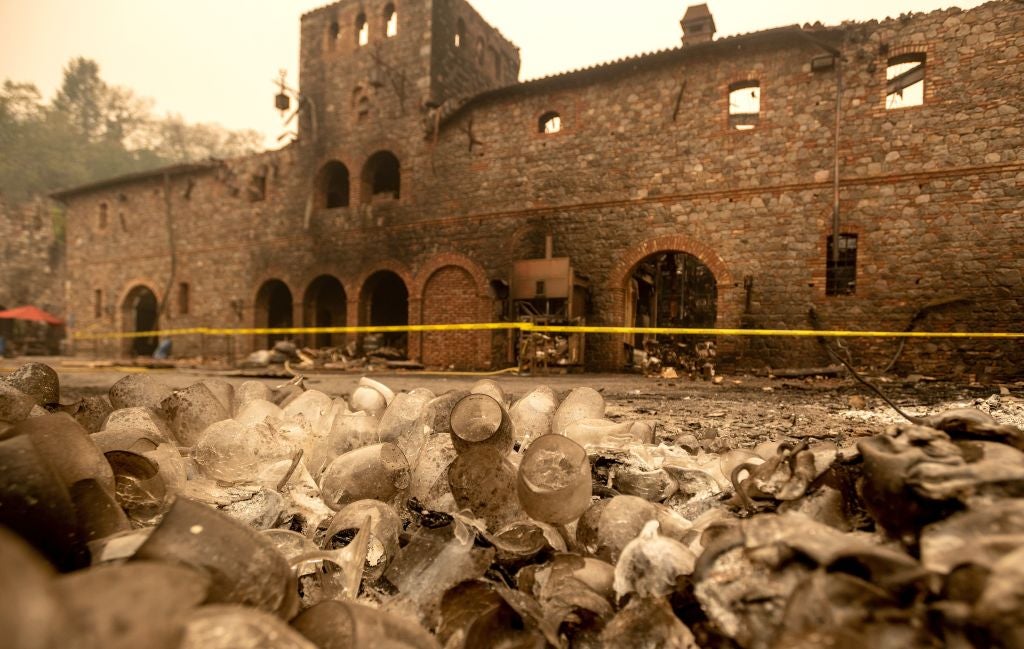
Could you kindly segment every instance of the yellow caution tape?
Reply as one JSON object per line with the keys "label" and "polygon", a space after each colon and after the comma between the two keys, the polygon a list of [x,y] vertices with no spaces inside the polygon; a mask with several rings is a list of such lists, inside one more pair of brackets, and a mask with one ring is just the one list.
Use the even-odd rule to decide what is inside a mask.
{"label": "yellow caution tape", "polygon": [[906,331],[900,332],[833,330],[751,329],[628,327],[600,326],[558,326],[513,322],[494,323],[441,324],[389,326],[253,328],[192,328],[129,332],[74,332],[71,337],[76,340],[95,340],[152,337],[171,337],[191,335],[214,336],[230,336],[292,334],[424,332],[507,330],[530,332],[574,334],[578,333],[728,336],[807,337],[926,338],[963,338],[1024,339],[1024,332],[934,332]]}

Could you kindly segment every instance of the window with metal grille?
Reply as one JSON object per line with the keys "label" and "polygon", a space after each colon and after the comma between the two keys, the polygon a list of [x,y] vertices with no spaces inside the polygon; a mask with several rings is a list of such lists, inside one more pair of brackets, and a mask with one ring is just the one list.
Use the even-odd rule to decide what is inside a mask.
{"label": "window with metal grille", "polygon": [[843,233],[838,236],[838,257],[834,256],[834,237],[830,235],[828,239],[826,269],[826,295],[832,296],[839,295],[851,295],[855,293],[856,281],[857,246],[858,234]]}

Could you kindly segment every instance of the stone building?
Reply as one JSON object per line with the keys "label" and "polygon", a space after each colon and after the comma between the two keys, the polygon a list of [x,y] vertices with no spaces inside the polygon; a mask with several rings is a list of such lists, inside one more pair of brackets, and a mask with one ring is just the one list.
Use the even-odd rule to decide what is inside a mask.
{"label": "stone building", "polygon": [[[0,195],[0,290],[0,310],[26,305],[33,305],[54,314],[64,313],[65,270],[64,265],[63,224],[60,210],[55,210],[56,205],[44,199],[38,199],[11,206]],[[0,335],[8,346],[17,335],[16,326],[13,320],[0,319]],[[35,331],[46,331],[45,326]],[[60,332],[54,331],[58,338]]]}
{"label": "stone building", "polygon": [[[69,309],[80,332],[159,328],[433,324],[501,321],[556,303],[570,288],[572,317],[590,324],[806,329],[812,305],[824,327],[861,330],[1022,331],[1024,255],[1024,5],[1013,0],[835,27],[793,26],[715,39],[713,17],[704,5],[686,10],[681,46],[520,84],[518,50],[463,0],[342,1],[303,15],[295,141],[281,149],[242,159],[186,165],[101,182],[55,194],[68,205],[67,250]],[[1024,367],[1024,345],[1012,340],[929,339],[906,342],[897,370],[1007,376]],[[387,339],[430,367],[491,368],[508,364],[513,346],[504,331],[417,332]],[[814,339],[719,337],[721,359],[740,366],[818,364],[825,359]],[[618,369],[629,361],[638,336],[597,334],[586,337],[584,362],[589,369]],[[846,344],[857,363],[883,366],[895,356],[898,340],[849,339]],[[223,351],[227,338],[180,337],[175,352]],[[100,352],[146,352],[152,340],[84,343]],[[523,274],[516,261],[547,258],[546,272]],[[266,335],[238,338],[239,351],[267,345]],[[309,336],[308,344],[341,344],[344,334]]]}

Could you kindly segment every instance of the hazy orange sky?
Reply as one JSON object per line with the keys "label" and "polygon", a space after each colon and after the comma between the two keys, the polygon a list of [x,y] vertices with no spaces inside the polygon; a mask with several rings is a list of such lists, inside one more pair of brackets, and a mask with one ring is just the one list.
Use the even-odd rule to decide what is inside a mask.
{"label": "hazy orange sky", "polygon": [[[132,88],[137,94],[155,99],[157,113],[174,112],[193,122],[215,122],[231,128],[252,128],[264,134],[269,147],[284,130],[272,102],[279,69],[287,69],[291,83],[297,83],[300,14],[329,3],[313,0],[0,0],[0,79],[34,82],[49,99],[60,82],[63,66],[75,55],[96,59],[106,82]],[[469,0],[482,15],[521,48],[522,80],[679,45],[681,16],[691,0]],[[709,0],[720,37],[796,23],[838,24],[844,20],[863,20],[955,6],[967,8],[982,4],[981,0],[860,0],[856,2],[811,3],[804,0]],[[400,17],[403,0],[396,0]]]}

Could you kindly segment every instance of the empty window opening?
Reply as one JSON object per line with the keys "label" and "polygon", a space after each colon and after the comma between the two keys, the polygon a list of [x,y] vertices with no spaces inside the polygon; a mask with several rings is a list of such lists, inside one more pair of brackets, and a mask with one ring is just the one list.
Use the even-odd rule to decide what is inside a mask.
{"label": "empty window opening", "polygon": [[369,41],[369,26],[365,14],[361,13],[357,17],[355,25],[356,35],[356,42],[358,46],[365,46]]}
{"label": "empty window opening", "polygon": [[400,195],[401,181],[400,162],[395,155],[387,151],[379,151],[371,156],[367,161],[363,173],[363,192],[364,200],[368,201],[380,198],[398,199]]}
{"label": "empty window opening", "polygon": [[560,116],[557,112],[547,112],[540,117],[538,124],[539,132],[545,134],[551,134],[559,132],[561,130],[562,124]]}
{"label": "empty window opening", "polygon": [[833,255],[834,236],[828,236],[826,272],[826,295],[832,296],[841,295],[851,295],[855,293],[856,279],[857,249],[858,234],[839,234],[838,261]]}
{"label": "empty window opening", "polygon": [[[275,329],[293,327],[293,299],[289,288],[281,280],[273,279],[265,282],[258,291],[255,304],[255,327],[260,328],[268,328]],[[276,341],[290,338],[291,334],[283,333],[269,334],[266,339],[268,348],[273,346]]]}
{"label": "empty window opening", "polygon": [[887,86],[886,109],[894,109],[923,105],[924,96],[925,53],[910,53],[888,59],[887,76]]}
{"label": "empty window opening", "polygon": [[501,74],[501,63],[500,56],[496,50],[492,47],[493,48],[489,48],[489,52],[493,67],[493,72],[495,79],[500,79],[502,75]]}
{"label": "empty window opening", "polygon": [[103,311],[103,306],[102,301],[103,293],[102,289],[94,289],[94,318],[101,318]]}
{"label": "empty window opening", "polygon": [[190,285],[186,282],[181,282],[178,286],[178,311],[179,315],[188,315],[190,308]]}
{"label": "empty window opening", "polygon": [[[306,327],[341,327],[346,325],[347,298],[344,288],[338,279],[329,275],[321,275],[312,281],[306,291],[303,302],[304,322]],[[317,333],[307,336],[307,343],[319,347],[341,347],[344,343],[345,333]]]}
{"label": "empty window opening", "polygon": [[329,49],[333,49],[340,38],[341,31],[340,24],[336,21],[332,21],[328,29],[327,38],[327,44]]}
{"label": "empty window opening", "polygon": [[330,161],[323,166],[318,177],[317,186],[319,207],[330,209],[334,208],[347,207],[349,203],[350,188],[349,173],[345,165],[337,161]]}
{"label": "empty window opening", "polygon": [[475,52],[477,60],[480,65],[484,65],[484,59],[485,49],[484,42],[482,38],[478,38],[476,42],[475,48]]}
{"label": "empty window opening", "polygon": [[265,170],[260,173],[250,175],[250,184],[247,190],[247,197],[250,202],[259,202],[265,200],[267,189],[267,174]]}
{"label": "empty window opening", "polygon": [[99,206],[98,221],[98,225],[99,229],[104,229],[107,227],[108,217],[108,206],[106,202],[102,202]]}
{"label": "empty window opening", "polygon": [[[136,286],[127,295],[122,306],[123,325],[126,332],[146,332],[158,330],[158,304],[155,294],[145,286]],[[158,341],[156,336],[125,338],[126,352],[138,356],[150,356],[157,347]]]}
{"label": "empty window opening", "polygon": [[385,22],[385,37],[390,38],[396,36],[398,32],[398,15],[394,5],[389,3],[385,8],[383,13]]}
{"label": "empty window opening", "polygon": [[[360,325],[379,326],[404,326],[408,324],[408,291],[404,282],[397,274],[391,271],[379,271],[368,277],[362,289],[360,299]],[[363,351],[371,351],[382,346],[392,347],[404,354],[407,347],[407,334],[403,332],[384,332],[379,334],[363,336],[362,343]]]}
{"label": "empty window opening", "polygon": [[[650,255],[639,262],[627,279],[626,321],[630,326],[641,327],[714,328],[717,314],[717,281],[710,268],[694,255],[680,251],[666,251]],[[698,343],[709,340],[707,336],[657,335],[648,333],[627,335],[626,345],[659,359],[666,365],[681,365],[694,358]]]}
{"label": "empty window opening", "polygon": [[466,39],[466,26],[463,19],[459,18],[457,22],[456,31],[454,37],[454,44],[455,48],[461,48]]}
{"label": "empty window opening", "polygon": [[759,122],[760,104],[760,89],[758,81],[744,81],[729,85],[729,128],[737,130],[750,130],[755,128]]}

